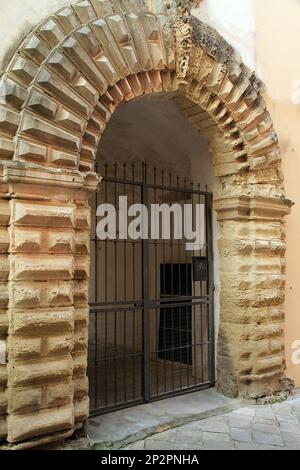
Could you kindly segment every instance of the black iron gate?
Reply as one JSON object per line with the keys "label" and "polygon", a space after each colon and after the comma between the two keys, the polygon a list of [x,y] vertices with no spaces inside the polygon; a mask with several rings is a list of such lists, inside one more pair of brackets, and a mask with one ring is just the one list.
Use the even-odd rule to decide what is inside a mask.
{"label": "black iron gate", "polygon": [[[158,169],[147,164],[105,164],[97,170],[104,177],[101,189],[94,201],[94,217],[92,230],[91,257],[92,261],[91,280],[90,328],[88,372],[90,384],[91,414],[100,414],[111,410],[211,386],[214,382],[214,329],[213,296],[212,225],[212,194],[200,186],[174,176],[168,171]],[[96,210],[99,205],[105,203],[118,209],[120,196],[127,196],[127,209],[133,204],[143,204],[150,210],[153,204],[179,205],[183,211],[188,204],[195,208],[200,204],[205,208],[205,238],[203,248],[192,251],[186,249],[187,239],[175,237],[175,218],[171,211],[169,239],[155,239],[127,238],[118,229],[113,239],[100,240],[96,234],[97,223]],[[120,219],[129,221],[123,206],[116,211],[117,226]],[[194,208],[191,215],[196,218]]]}

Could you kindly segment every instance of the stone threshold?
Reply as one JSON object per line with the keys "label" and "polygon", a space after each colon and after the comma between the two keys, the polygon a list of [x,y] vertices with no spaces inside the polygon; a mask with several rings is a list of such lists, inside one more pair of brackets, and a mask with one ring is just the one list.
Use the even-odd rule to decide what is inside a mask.
{"label": "stone threshold", "polygon": [[138,441],[173,428],[192,422],[232,411],[241,407],[242,401],[237,399],[229,399],[218,393],[213,389],[209,389],[195,392],[129,408],[120,410],[97,417],[90,418],[87,424],[87,434],[90,448],[93,450],[107,449],[112,450],[121,448]]}

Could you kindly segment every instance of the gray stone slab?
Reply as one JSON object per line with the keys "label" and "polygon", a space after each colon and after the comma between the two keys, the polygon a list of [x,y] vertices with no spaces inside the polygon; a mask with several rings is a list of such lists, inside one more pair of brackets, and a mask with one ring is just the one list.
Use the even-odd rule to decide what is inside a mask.
{"label": "gray stone slab", "polygon": [[212,440],[214,441],[229,442],[230,442],[230,436],[227,434],[216,433],[210,432],[203,432],[202,436],[204,442]]}
{"label": "gray stone slab", "polygon": [[254,423],[253,426],[253,431],[258,431],[263,433],[276,434],[280,434],[280,429],[278,425],[279,424],[272,424],[258,423]]}
{"label": "gray stone slab", "polygon": [[250,430],[238,428],[232,428],[231,431],[231,437],[234,441],[247,443],[251,443],[252,441],[252,434]]}
{"label": "gray stone slab", "polygon": [[232,442],[216,441],[215,441],[210,440],[203,444],[202,449],[203,450],[235,450],[235,447],[233,443]]}
{"label": "gray stone slab", "polygon": [[283,441],[280,435],[274,434],[269,434],[261,432],[255,431],[257,432],[253,432],[253,438],[255,443],[263,445],[278,446],[279,446],[283,447],[284,445]]}
{"label": "gray stone slab", "polygon": [[240,406],[239,400],[231,400],[219,394],[213,389],[191,393],[183,396],[169,398],[164,400],[117,411],[98,417],[90,419],[87,426],[87,433],[91,446],[96,449],[111,449],[123,447],[135,441],[144,439],[156,433],[193,421],[228,412],[235,409]]}
{"label": "gray stone slab", "polygon": [[204,419],[200,421],[194,422],[188,424],[183,426],[183,431],[186,432],[186,431],[195,432],[204,431],[218,433],[229,433],[230,429],[225,417],[226,415],[214,417]]}

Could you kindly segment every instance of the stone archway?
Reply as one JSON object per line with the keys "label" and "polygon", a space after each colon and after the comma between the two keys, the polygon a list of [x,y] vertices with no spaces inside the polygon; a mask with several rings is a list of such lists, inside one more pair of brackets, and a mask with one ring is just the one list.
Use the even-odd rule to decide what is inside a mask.
{"label": "stone archway", "polygon": [[289,211],[291,203],[285,199],[277,139],[270,117],[260,93],[261,83],[242,63],[235,51],[213,30],[188,14],[190,2],[143,0],[86,0],[65,8],[48,18],[27,37],[14,56],[1,80],[0,137],[1,179],[1,291],[0,332],[2,343],[7,345],[7,363],[0,366],[0,438],[13,443],[51,434],[69,435],[87,419],[89,412],[88,385],[86,377],[87,349],[90,208],[88,202],[90,192],[95,191],[100,177],[94,173],[95,154],[104,129],[117,105],[147,93],[160,92],[176,93],[176,103],[197,128],[210,136],[216,176],[221,178],[223,193],[215,203],[222,227],[221,251],[222,270],[221,319],[217,364],[219,389],[227,395],[260,398],[288,391],[291,385],[284,375],[285,364],[283,335],[284,313],[285,234],[284,217]]}

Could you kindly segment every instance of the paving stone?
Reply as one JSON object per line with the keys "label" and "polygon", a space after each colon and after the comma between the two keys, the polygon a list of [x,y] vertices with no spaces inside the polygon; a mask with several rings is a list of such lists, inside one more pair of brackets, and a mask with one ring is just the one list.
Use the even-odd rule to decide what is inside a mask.
{"label": "paving stone", "polygon": [[285,432],[299,434],[300,437],[300,424],[297,425],[292,422],[289,423],[284,421],[279,423],[279,428],[281,432]]}
{"label": "paving stone", "polygon": [[211,418],[195,422],[185,426],[185,428],[189,428],[191,430],[196,431],[194,430],[199,430],[218,433],[229,433],[230,430],[225,418],[224,417],[220,418],[218,417],[217,419],[213,418]]}
{"label": "paving stone", "polygon": [[237,416],[229,416],[228,418],[228,422],[230,427],[248,429],[250,429],[252,424],[253,418],[251,417],[246,417],[241,415],[239,416],[235,415]]}
{"label": "paving stone", "polygon": [[252,442],[252,434],[250,430],[243,429],[239,428],[232,428],[231,431],[231,435],[232,439],[239,442],[250,443]]}
{"label": "paving stone", "polygon": [[262,445],[255,443],[243,443],[239,442],[235,444],[236,451],[237,450],[279,450],[283,450],[286,448],[275,446]]}
{"label": "paving stone", "polygon": [[284,444],[280,435],[275,434],[271,434],[255,431],[257,432],[253,432],[253,436],[254,442],[259,443],[257,444],[276,446],[284,446]]}
{"label": "paving stone", "polygon": [[[137,450],[145,448],[147,450],[288,450],[300,450],[300,399],[280,404],[255,407],[241,407],[228,413],[222,411],[217,415],[182,424],[173,423],[174,428],[163,431],[165,425],[165,416],[173,410],[166,412],[166,401],[162,409],[161,404],[159,408],[163,413],[163,418],[159,426],[153,428],[153,424],[159,416],[159,410],[151,408],[148,417],[151,425],[149,429],[156,433],[150,437],[143,439],[136,437],[137,442],[124,446],[123,450]],[[137,428],[136,419],[144,416],[145,410],[141,409],[134,412],[130,411],[125,420],[126,425],[134,418],[134,425],[130,428],[136,432]],[[116,418],[111,422],[113,431],[117,423]],[[162,430],[157,434],[157,429]]]}
{"label": "paving stone", "polygon": [[211,432],[203,432],[202,436],[204,442],[209,440],[213,440],[225,442],[229,442],[230,441],[230,437],[228,434],[224,434]]}
{"label": "paving stone", "polygon": [[271,424],[257,423],[257,422],[253,424],[253,429],[254,431],[258,431],[263,433],[276,434],[280,434],[280,429],[278,425],[276,424],[273,425]]}
{"label": "paving stone", "polygon": [[162,440],[161,441],[158,437],[154,439],[154,438],[147,439],[145,442],[145,450],[176,450],[176,446],[174,442],[169,442]]}
{"label": "paving stone", "polygon": [[135,443],[130,444],[121,450],[129,450],[127,451],[136,450],[143,450],[145,445],[145,443],[142,439],[141,441],[133,442]]}
{"label": "paving stone", "polygon": [[208,441],[203,445],[202,450],[235,450],[235,447],[233,443],[232,442],[216,441]]}
{"label": "paving stone", "polygon": [[253,408],[240,408],[242,409],[235,410],[231,413],[234,415],[241,415],[254,417],[255,415],[255,409]]}
{"label": "paving stone", "polygon": [[285,442],[299,442],[300,444],[300,432],[286,431],[282,431],[281,434],[282,437]]}

